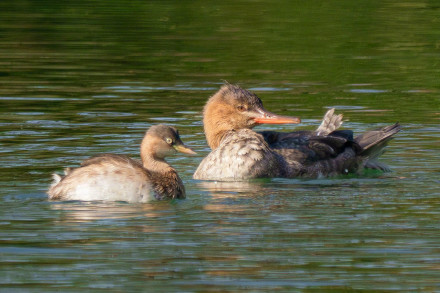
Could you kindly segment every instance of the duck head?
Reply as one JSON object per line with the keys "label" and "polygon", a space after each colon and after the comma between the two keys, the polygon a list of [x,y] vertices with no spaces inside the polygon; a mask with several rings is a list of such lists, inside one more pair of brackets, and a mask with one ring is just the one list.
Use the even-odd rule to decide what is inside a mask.
{"label": "duck head", "polygon": [[185,145],[182,141],[176,128],[169,126],[161,124],[150,127],[147,131],[141,144],[141,156],[150,156],[156,159],[162,160],[166,157],[173,155],[178,152],[193,155],[197,153],[195,152]]}
{"label": "duck head", "polygon": [[263,106],[262,102],[258,96],[247,90],[243,89],[236,85],[226,84],[221,87],[219,91],[210,98],[204,108],[203,115],[203,119],[204,129],[208,144],[213,149],[217,148],[223,136],[227,131],[243,129],[251,129],[260,124],[276,124],[299,123],[302,121],[298,118],[277,115],[266,110]]}

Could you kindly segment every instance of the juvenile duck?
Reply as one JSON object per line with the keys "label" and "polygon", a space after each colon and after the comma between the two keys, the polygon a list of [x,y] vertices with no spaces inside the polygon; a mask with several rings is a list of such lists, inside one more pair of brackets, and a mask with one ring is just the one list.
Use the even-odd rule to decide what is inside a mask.
{"label": "juvenile duck", "polygon": [[140,148],[141,162],[132,159],[124,155],[108,154],[103,154],[92,157],[82,162],[80,167],[66,169],[64,177],[53,173],[53,182],[48,191],[49,200],[76,200],[91,201],[95,200],[112,201],[147,202],[156,199],[160,200],[164,199],[185,198],[185,189],[182,182],[175,169],[166,162],[164,158],[179,152],[192,155],[196,153],[184,145],[177,130],[173,127],[162,125],[156,125],[149,128],[142,141]]}
{"label": "juvenile duck", "polygon": [[300,118],[279,116],[264,109],[262,102],[256,95],[235,85],[226,84],[207,101],[203,113],[203,125],[208,144],[212,150],[210,154],[202,160],[194,175],[194,179],[211,180],[238,180],[267,177],[308,177],[312,178],[342,174],[355,173],[365,168],[388,170],[387,166],[376,160],[382,153],[389,140],[401,129],[398,123],[375,130],[353,137],[353,132],[349,130],[336,130],[342,123],[342,115],[334,115],[334,108],[328,111],[320,127],[315,131],[298,131],[285,133],[272,131],[254,132],[251,128],[264,123],[273,124],[300,123]]}

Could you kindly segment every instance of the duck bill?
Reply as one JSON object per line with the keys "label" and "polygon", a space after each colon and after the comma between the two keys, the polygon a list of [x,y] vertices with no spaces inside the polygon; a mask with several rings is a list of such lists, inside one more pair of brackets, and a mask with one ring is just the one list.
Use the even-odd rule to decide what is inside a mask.
{"label": "duck bill", "polygon": [[253,118],[254,122],[258,124],[297,124],[301,122],[301,119],[297,117],[281,116],[275,114],[267,111],[265,110],[261,110],[259,111],[258,111],[260,115],[256,117]]}
{"label": "duck bill", "polygon": [[183,145],[174,145],[174,149],[179,152],[191,155],[196,155],[197,153],[193,151],[193,150],[186,146],[182,144]]}

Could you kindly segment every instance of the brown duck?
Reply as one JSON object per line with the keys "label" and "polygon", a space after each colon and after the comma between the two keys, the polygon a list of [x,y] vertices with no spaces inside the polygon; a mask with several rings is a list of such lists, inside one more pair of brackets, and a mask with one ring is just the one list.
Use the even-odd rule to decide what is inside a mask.
{"label": "brown duck", "polygon": [[329,110],[324,117],[323,122],[316,131],[298,131],[285,133],[272,131],[255,132],[251,128],[264,123],[273,124],[300,123],[300,118],[281,116],[271,113],[264,109],[262,102],[256,95],[235,85],[227,84],[209,99],[204,108],[203,117],[204,130],[208,144],[212,150],[210,154],[202,160],[193,177],[197,179],[208,180],[241,180],[254,178],[275,177],[284,177],[288,178],[303,177],[313,178],[343,174],[356,173],[365,168],[379,169],[385,171],[389,170],[386,165],[377,161],[388,141],[401,129],[398,123],[371,131],[354,137],[351,130],[336,130],[342,123],[342,115],[334,115],[334,109]]}
{"label": "brown duck", "polygon": [[164,199],[185,198],[185,188],[175,169],[165,161],[165,157],[170,156],[178,152],[190,154],[196,153],[184,145],[177,130],[173,127],[162,125],[156,125],[149,128],[142,141],[140,151],[142,162],[132,159],[124,155],[104,154],[95,156],[82,162],[81,167],[65,169],[65,177],[53,173],[53,182],[48,191],[49,200],[77,200],[92,201],[96,200],[109,201],[145,202],[157,199]]}

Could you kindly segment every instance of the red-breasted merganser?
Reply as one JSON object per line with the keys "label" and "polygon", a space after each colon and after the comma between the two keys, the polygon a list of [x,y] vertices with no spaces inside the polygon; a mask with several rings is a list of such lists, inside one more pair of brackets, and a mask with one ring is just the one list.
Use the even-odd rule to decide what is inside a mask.
{"label": "red-breasted merganser", "polygon": [[166,162],[164,158],[179,152],[189,154],[196,154],[191,149],[184,145],[177,130],[173,127],[162,125],[156,125],[149,128],[142,141],[140,148],[142,163],[124,155],[108,154],[97,155],[82,162],[79,168],[66,168],[64,177],[53,173],[53,182],[48,191],[49,200],[76,200],[91,201],[95,200],[110,201],[147,202],[156,199],[160,200],[164,199],[185,198],[185,188],[175,169]]}
{"label": "red-breasted merganser", "polygon": [[265,110],[261,100],[254,94],[235,85],[226,84],[208,100],[204,108],[203,117],[204,130],[208,144],[212,150],[210,154],[202,160],[194,175],[194,179],[209,180],[241,180],[254,178],[281,177],[289,178],[302,177],[312,178],[342,174],[355,173],[365,168],[388,170],[386,165],[376,160],[392,136],[401,129],[398,123],[375,130],[369,131],[354,138],[351,130],[336,130],[342,123],[342,115],[334,115],[334,108],[327,112],[322,123],[316,131],[298,131],[286,133],[272,131],[254,132],[252,128],[262,123],[274,124],[299,123],[301,119],[294,117],[279,116]]}

